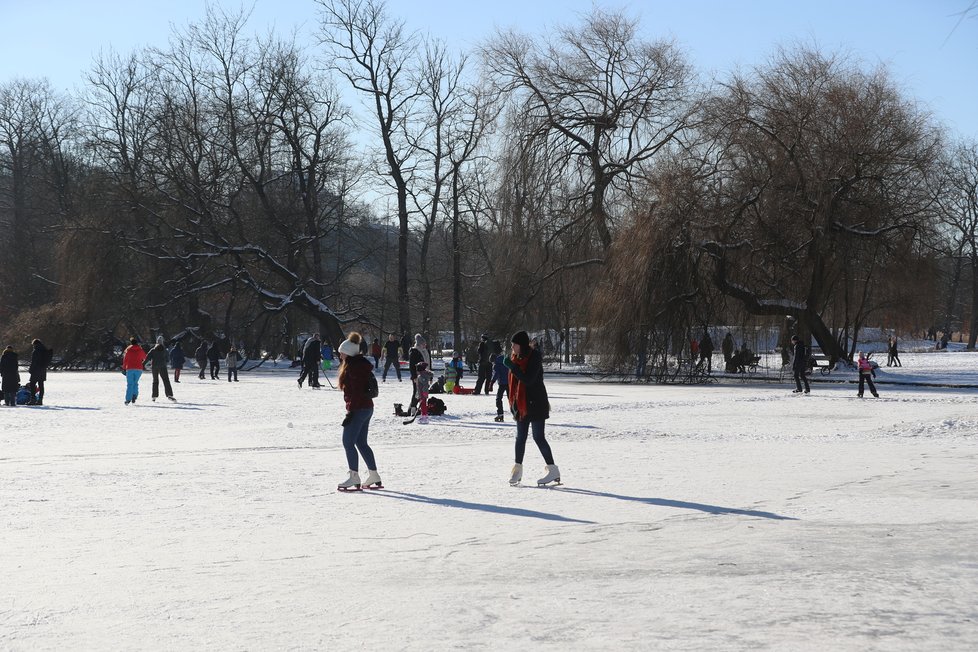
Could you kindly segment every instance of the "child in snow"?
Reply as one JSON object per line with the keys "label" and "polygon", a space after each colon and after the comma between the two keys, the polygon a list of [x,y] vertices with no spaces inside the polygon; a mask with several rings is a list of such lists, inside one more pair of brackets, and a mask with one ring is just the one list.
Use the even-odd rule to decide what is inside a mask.
{"label": "child in snow", "polygon": [[232,382],[232,376],[233,378],[233,382],[238,382],[237,371],[238,371],[239,357],[236,347],[232,345],[225,359],[228,377],[228,382]]}
{"label": "child in snow", "polygon": [[504,422],[504,415],[502,398],[504,394],[509,398],[508,380],[509,372],[505,364],[506,355],[501,353],[495,357],[494,363],[493,380],[496,384],[497,388],[496,397],[496,406],[497,414],[495,418],[496,422]]}
{"label": "child in snow", "polygon": [[454,350],[452,360],[446,365],[445,382],[445,393],[452,393],[455,386],[461,379],[463,375],[464,364],[461,359],[460,354]]}
{"label": "child in snow", "polygon": [[863,352],[860,352],[858,360],[859,380],[858,397],[862,398],[864,393],[864,383],[868,383],[870,391],[875,398],[879,397],[872,378],[872,365],[870,361]]}
{"label": "child in snow", "polygon": [[419,423],[424,424],[428,423],[428,401],[429,389],[433,379],[433,374],[428,368],[427,362],[421,362],[416,365],[417,375],[415,380],[416,386],[416,391],[419,401],[420,414]]}

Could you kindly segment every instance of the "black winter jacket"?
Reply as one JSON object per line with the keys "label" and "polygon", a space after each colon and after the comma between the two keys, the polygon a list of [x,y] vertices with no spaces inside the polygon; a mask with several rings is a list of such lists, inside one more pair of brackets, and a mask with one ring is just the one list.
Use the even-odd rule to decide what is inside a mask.
{"label": "black winter jacket", "polygon": [[536,421],[548,419],[550,407],[547,391],[544,382],[544,375],[542,363],[542,355],[537,349],[532,349],[529,358],[527,368],[525,373],[518,368],[510,369],[510,373],[517,379],[526,384],[527,412],[525,416],[521,415],[521,420]]}
{"label": "black winter jacket", "polygon": [[152,369],[159,371],[167,368],[168,353],[163,344],[157,343],[147,354],[147,359],[143,366],[150,362]]}
{"label": "black winter jacket", "polygon": [[2,387],[0,387],[0,391],[5,392],[16,392],[20,385],[20,378],[18,364],[19,362],[17,353],[13,351],[8,351],[0,355],[0,376],[2,376]]}

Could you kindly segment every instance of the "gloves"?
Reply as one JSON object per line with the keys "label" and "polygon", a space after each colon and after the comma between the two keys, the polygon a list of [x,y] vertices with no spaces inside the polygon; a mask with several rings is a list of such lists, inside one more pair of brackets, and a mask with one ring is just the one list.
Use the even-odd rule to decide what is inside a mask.
{"label": "gloves", "polygon": [[349,424],[352,418],[351,414],[347,413],[341,425],[345,427]]}
{"label": "gloves", "polygon": [[505,358],[503,361],[503,365],[508,369],[513,371],[516,367],[516,365],[511,358]]}

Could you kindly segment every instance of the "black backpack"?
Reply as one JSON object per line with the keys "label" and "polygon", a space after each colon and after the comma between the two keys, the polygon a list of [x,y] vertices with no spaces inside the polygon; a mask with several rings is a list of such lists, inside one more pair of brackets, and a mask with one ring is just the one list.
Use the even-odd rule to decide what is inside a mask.
{"label": "black backpack", "polygon": [[368,378],[365,391],[367,398],[373,399],[378,397],[379,393],[379,387],[375,376],[372,372]]}
{"label": "black backpack", "polygon": [[427,403],[429,415],[438,416],[444,415],[446,408],[444,401],[437,397],[429,397]]}

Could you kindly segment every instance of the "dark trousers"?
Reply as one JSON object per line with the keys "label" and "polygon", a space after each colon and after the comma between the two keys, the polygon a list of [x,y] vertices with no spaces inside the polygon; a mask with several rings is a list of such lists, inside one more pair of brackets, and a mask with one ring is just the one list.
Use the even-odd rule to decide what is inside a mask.
{"label": "dark trousers", "polygon": [[386,360],[383,371],[382,379],[385,381],[390,367],[393,366],[396,372],[397,378],[400,382],[402,380],[399,362],[397,359],[393,359],[389,356]]}
{"label": "dark trousers", "polygon": [[210,375],[211,379],[219,379],[220,371],[220,364],[218,360],[210,360]]}
{"label": "dark trousers", "polygon": [[198,375],[199,379],[204,379],[207,367],[207,358],[201,359],[196,359],[199,367],[199,373]]}
{"label": "dark trousers", "polygon": [[871,373],[859,373],[859,381],[858,396],[863,396],[864,392],[864,383],[868,383],[870,391],[874,396],[878,396],[878,394],[873,381]]}
{"label": "dark trousers", "polygon": [[237,366],[228,366],[227,370],[228,378],[228,382],[232,382],[232,378],[233,376],[233,381],[238,382],[237,373]]}
{"label": "dark trousers", "polygon": [[374,455],[367,442],[369,425],[373,412],[373,407],[350,411],[343,427],[342,440],[350,470],[358,471],[358,451],[363,458],[369,470],[377,470]]}
{"label": "dark trousers", "polygon": [[3,392],[3,397],[4,403],[8,406],[16,406],[16,392],[11,391],[9,392]]}
{"label": "dark trousers", "polygon": [[537,445],[547,465],[553,465],[554,463],[552,452],[545,436],[545,420],[531,421],[522,420],[517,422],[517,434],[515,446],[515,463],[522,464],[525,452],[526,441],[531,427],[533,439]]}
{"label": "dark trousers", "polygon": [[478,376],[474,392],[476,394],[480,394],[484,383],[485,383],[485,393],[488,394],[490,393],[489,385],[491,381],[493,367],[492,363],[486,362],[488,363],[480,363],[478,369]]}
{"label": "dark trousers", "polygon": [[166,368],[158,369],[154,367],[152,370],[152,375],[153,379],[152,384],[152,398],[157,398],[159,395],[159,387],[160,379],[162,378],[165,394],[168,397],[173,397],[173,392],[169,380]]}
{"label": "dark trousers", "polygon": [[804,383],[804,390],[806,393],[810,391],[809,381],[805,372],[804,371],[794,370],[794,379],[796,383],[797,391],[802,392],[802,383]]}
{"label": "dark trousers", "polygon": [[44,394],[45,390],[44,385],[45,381],[31,378],[28,385],[31,393],[30,404],[43,403]]}
{"label": "dark trousers", "polygon": [[504,414],[502,398],[504,394],[509,398],[508,385],[504,384],[500,384],[497,386],[496,399],[496,404],[497,414],[502,415]]}
{"label": "dark trousers", "polygon": [[302,371],[300,374],[298,381],[300,385],[308,377],[310,387],[320,387],[319,378],[319,366],[315,363],[310,364],[304,364]]}

